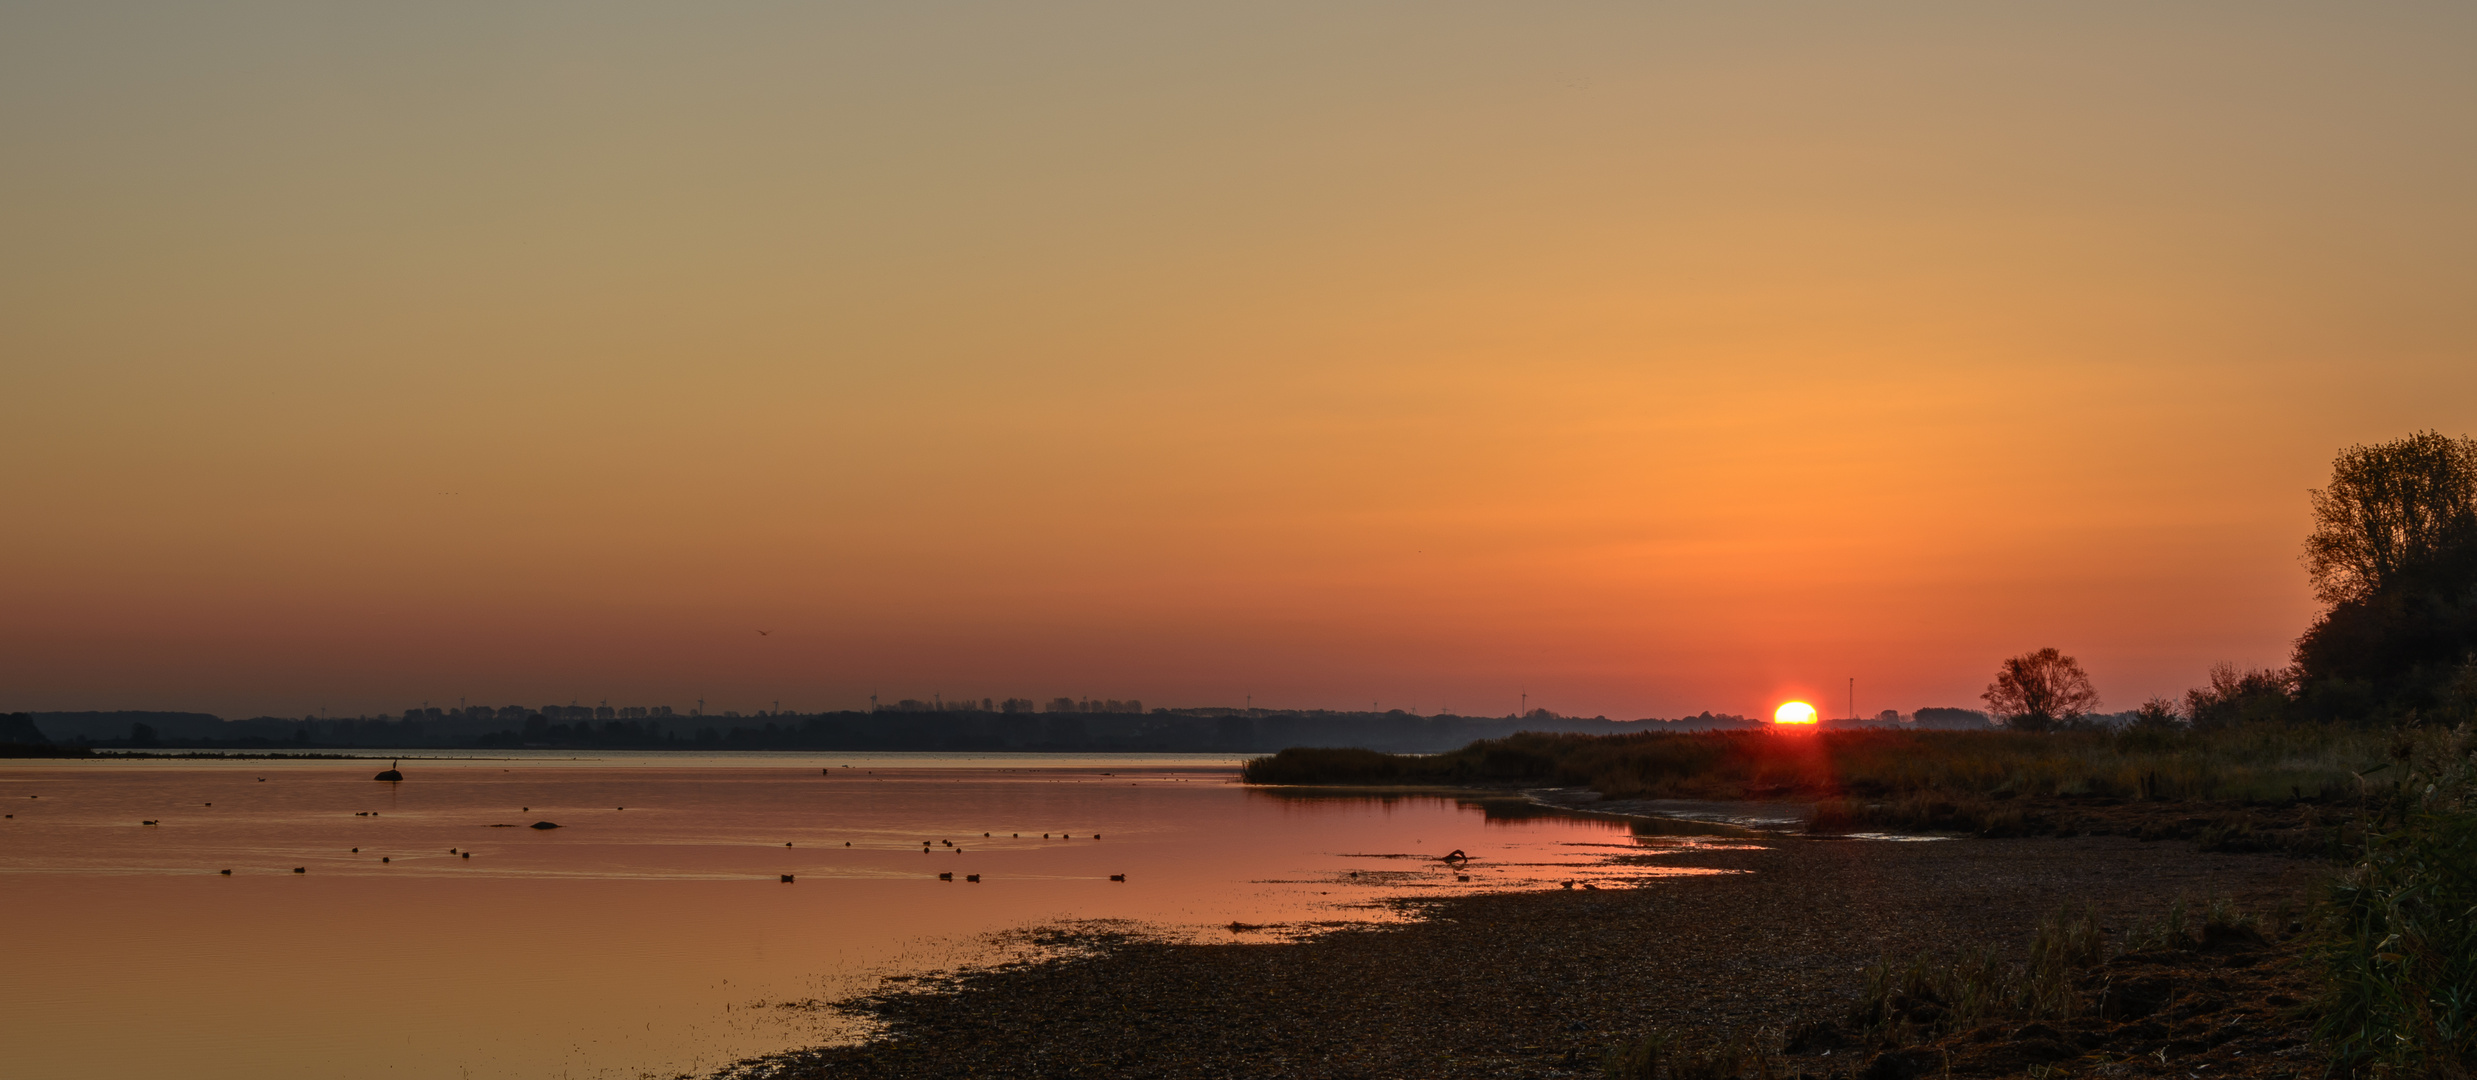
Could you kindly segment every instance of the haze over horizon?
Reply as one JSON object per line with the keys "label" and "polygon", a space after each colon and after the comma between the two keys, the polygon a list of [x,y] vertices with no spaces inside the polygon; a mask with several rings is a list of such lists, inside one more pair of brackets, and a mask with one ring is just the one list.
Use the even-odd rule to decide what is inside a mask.
{"label": "haze over horizon", "polygon": [[828,8],[525,3],[336,8],[323,5],[19,4],[0,11],[0,236],[0,495],[14,518],[0,545],[0,710],[183,709],[233,716],[378,713],[469,700],[843,709],[901,697],[1136,697],[1150,704],[1506,713],[1528,704],[1578,716],[1767,715],[1783,697],[1858,712],[1975,703],[1999,658],[2047,645],[2079,657],[2112,711],[2197,684],[2214,661],[2275,667],[2317,610],[2297,555],[2334,452],[2419,429],[2477,433],[2477,11],[2459,6],[1786,4],[1722,10],[1448,4]]}

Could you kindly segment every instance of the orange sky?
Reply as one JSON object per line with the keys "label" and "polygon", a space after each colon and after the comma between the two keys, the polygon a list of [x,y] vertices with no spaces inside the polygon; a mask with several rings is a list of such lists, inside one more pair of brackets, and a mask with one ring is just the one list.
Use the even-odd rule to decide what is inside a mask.
{"label": "orange sky", "polygon": [[905,696],[1106,696],[1186,703],[1510,712],[1516,702],[1609,717],[1761,711],[1788,695],[1860,710],[1972,704],[2001,656],[2051,644],[2083,659],[2111,709],[2198,683],[2210,662],[2277,663],[2314,610],[2296,556],[2312,487],[2339,446],[2424,429],[2477,430],[2477,13],[2463,7],[1799,5],[1694,12],[1616,5],[1252,4],[1228,11],[1098,3],[993,8],[446,4],[411,9],[90,3],[0,12],[0,503],[0,707],[357,713],[474,701],[836,708]]}

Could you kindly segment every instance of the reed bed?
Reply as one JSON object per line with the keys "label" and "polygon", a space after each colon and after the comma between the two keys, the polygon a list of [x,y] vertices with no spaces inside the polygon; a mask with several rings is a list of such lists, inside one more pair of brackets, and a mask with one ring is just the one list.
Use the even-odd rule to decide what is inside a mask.
{"label": "reed bed", "polygon": [[2384,765],[2390,737],[2382,732],[2317,725],[2265,726],[2221,730],[2010,732],[1847,730],[1790,734],[1768,732],[1647,733],[1609,736],[1523,733],[1436,755],[1392,755],[1354,749],[1294,748],[1246,763],[1245,779],[1257,784],[1509,784],[1588,787],[1611,799],[1786,799],[1863,801],[1873,821],[1886,812],[1928,823],[1957,812],[1943,803],[2046,797],[2094,796],[2120,799],[2249,803],[2357,797],[2367,770]]}
{"label": "reed bed", "polygon": [[2464,725],[2456,730],[2427,729],[2400,733],[2393,748],[2391,796],[2371,807],[2360,858],[2332,883],[2320,910],[2325,940],[2322,955],[2325,983],[2317,1032],[2340,1072],[2359,1076],[2467,1078],[2477,1074],[2477,732]]}

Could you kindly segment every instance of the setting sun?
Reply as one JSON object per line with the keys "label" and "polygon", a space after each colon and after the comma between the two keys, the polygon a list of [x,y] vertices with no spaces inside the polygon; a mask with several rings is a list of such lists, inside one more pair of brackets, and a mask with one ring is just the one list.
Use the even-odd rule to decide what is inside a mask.
{"label": "setting sun", "polygon": [[1775,713],[1774,720],[1775,724],[1796,725],[1811,725],[1817,723],[1817,711],[1810,705],[1800,701],[1790,701],[1779,706]]}

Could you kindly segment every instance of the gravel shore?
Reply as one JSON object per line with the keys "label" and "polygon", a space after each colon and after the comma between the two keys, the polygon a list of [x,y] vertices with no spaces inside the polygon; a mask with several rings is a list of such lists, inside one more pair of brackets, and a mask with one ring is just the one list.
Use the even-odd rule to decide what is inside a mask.
{"label": "gravel shore", "polygon": [[[816,1049],[745,1064],[732,1075],[770,1077],[1597,1077],[1601,1055],[1654,1029],[1678,1033],[1783,1032],[1845,1015],[1868,964],[1886,958],[1991,945],[2019,952],[2038,917],[2067,902],[2092,904],[2111,927],[2158,917],[2177,898],[2225,897],[2261,913],[2300,903],[2323,868],[2288,857],[2198,852],[2191,844],[2102,837],[1906,842],[1782,837],[1661,861],[1749,872],[1664,878],[1636,888],[1464,896],[1419,903],[1426,917],[1401,925],[1342,929],[1303,941],[1273,944],[1179,944],[1099,933],[1078,957],[968,974],[933,988],[890,991],[863,1004],[887,1025],[881,1037],[857,1046]],[[1908,1076],[1923,1064],[1815,1047],[1775,1064],[1785,1075]],[[2162,1053],[2177,1035],[2156,1023],[2115,1033],[2028,1031],[2024,1037],[2076,1037],[2107,1076],[2151,1075],[2144,1047],[2093,1045],[2158,1030]],[[2297,982],[2292,958],[2267,945],[2270,956],[2210,962],[2244,966],[2255,998]],[[2180,1041],[2172,1055],[2298,1052],[2288,1032],[2258,1033],[2254,1043]],[[1952,1074],[2007,1074],[2019,1059],[1990,1051]],[[2156,1075],[2183,1075],[2187,1061],[2158,1057]],[[2255,1074],[2223,1064],[2208,1076]]]}

